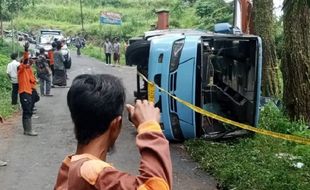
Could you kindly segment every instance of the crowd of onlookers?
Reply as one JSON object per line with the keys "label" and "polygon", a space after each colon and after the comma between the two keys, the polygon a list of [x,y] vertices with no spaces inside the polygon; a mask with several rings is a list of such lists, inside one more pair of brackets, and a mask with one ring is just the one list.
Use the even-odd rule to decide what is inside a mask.
{"label": "crowd of onlookers", "polygon": [[[7,65],[7,74],[12,84],[11,101],[12,105],[18,105],[18,96],[22,111],[22,123],[24,131],[24,135],[33,136],[37,136],[38,134],[32,127],[32,118],[39,118],[35,114],[36,112],[35,103],[39,101],[41,97],[49,97],[53,96],[51,93],[51,88],[58,86],[67,86],[66,60],[61,51],[64,42],[55,40],[52,44],[52,48],[46,52],[45,48],[40,48],[39,52],[36,56],[32,57],[29,50],[29,44],[27,41],[24,46],[24,52],[22,57],[18,59],[18,53],[12,53],[11,56],[12,61]],[[108,37],[103,44],[106,65],[110,65],[114,66],[120,64],[120,54],[121,46],[118,38],[114,38],[112,43]],[[77,49],[77,56],[81,55],[80,49],[85,47],[85,39],[78,36],[75,39],[75,45]],[[37,82],[39,82],[40,96],[37,90]],[[0,166],[6,165],[6,162],[0,161]],[[35,73],[33,70],[33,64],[36,71]],[[128,46],[125,42],[125,50]],[[113,64],[111,60],[111,59],[113,59]]]}
{"label": "crowd of onlookers", "polygon": [[[27,41],[24,46],[24,51],[22,57],[18,59],[18,53],[12,53],[11,56],[12,61],[7,65],[7,74],[12,84],[11,101],[12,105],[18,105],[18,97],[19,95],[19,100],[22,110],[22,124],[24,131],[24,135],[31,136],[36,136],[39,134],[32,128],[32,118],[38,118],[38,116],[34,115],[36,112],[35,103],[39,101],[41,97],[49,97],[53,96],[51,93],[51,88],[57,86],[62,87],[67,85],[66,81],[67,79],[65,58],[62,54],[61,50],[63,42],[55,40],[52,44],[52,48],[47,53],[44,48],[40,48],[39,52],[36,56],[32,57],[29,50],[29,44]],[[40,85],[40,95],[37,91],[37,81]],[[0,166],[3,166],[7,164],[6,162],[0,160]],[[36,72],[32,69],[34,64]]]}

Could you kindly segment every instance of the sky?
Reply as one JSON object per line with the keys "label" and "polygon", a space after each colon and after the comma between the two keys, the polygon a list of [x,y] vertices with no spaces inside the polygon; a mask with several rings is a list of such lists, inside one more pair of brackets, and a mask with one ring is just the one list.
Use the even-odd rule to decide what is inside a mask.
{"label": "sky", "polygon": [[[274,4],[274,13],[278,16],[282,15],[282,9],[281,11],[282,7],[283,0],[273,0]],[[225,0],[226,2],[230,2],[234,0]]]}
{"label": "sky", "polygon": [[282,9],[283,0],[273,0],[274,2],[274,11],[277,16],[281,16],[283,14]]}

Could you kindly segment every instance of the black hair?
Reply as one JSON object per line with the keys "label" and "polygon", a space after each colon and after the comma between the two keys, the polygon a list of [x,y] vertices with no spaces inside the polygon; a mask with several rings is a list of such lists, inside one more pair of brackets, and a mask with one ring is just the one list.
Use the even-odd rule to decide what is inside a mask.
{"label": "black hair", "polygon": [[79,144],[87,144],[93,139],[103,134],[107,131],[110,124],[116,117],[121,116],[124,109],[125,99],[125,90],[122,83],[120,79],[111,75],[106,74],[94,75],[84,74],[76,77],[72,83],[72,85],[67,95],[67,102],[71,115],[73,121],[75,126],[75,135],[77,140]]}
{"label": "black hair", "polygon": [[25,59],[23,59],[23,64],[28,64],[29,63],[29,59],[27,58]]}
{"label": "black hair", "polygon": [[53,42],[52,43],[52,48],[56,48],[57,44],[55,41]]}
{"label": "black hair", "polygon": [[59,50],[62,48],[62,44],[61,41],[56,41],[56,49]]}
{"label": "black hair", "polygon": [[12,60],[13,60],[17,59],[18,55],[15,51],[14,54],[13,52],[10,56]]}
{"label": "black hair", "polygon": [[40,54],[44,54],[45,50],[44,48],[40,48],[39,50]]}

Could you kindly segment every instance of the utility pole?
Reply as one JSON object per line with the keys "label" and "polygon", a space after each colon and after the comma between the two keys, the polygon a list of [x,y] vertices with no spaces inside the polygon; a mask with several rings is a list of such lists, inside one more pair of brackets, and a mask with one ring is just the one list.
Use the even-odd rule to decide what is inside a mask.
{"label": "utility pole", "polygon": [[81,22],[82,28],[82,32],[84,32],[84,24],[83,11],[82,0],[80,0],[80,4],[81,16]]}

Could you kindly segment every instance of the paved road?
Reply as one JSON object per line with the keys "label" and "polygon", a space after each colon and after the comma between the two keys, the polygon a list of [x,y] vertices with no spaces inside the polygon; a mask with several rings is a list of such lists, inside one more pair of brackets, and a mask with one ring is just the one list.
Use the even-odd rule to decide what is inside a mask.
{"label": "paved road", "polygon": [[[73,126],[70,117],[69,111],[66,104],[66,95],[69,88],[56,88],[51,90],[55,97],[42,97],[40,102],[37,104],[39,119],[33,119],[33,126],[39,133],[39,137],[30,137],[22,135],[22,128],[20,114],[15,118],[8,121],[0,126],[0,158],[8,161],[8,166],[0,168],[0,190],[39,190],[52,189],[54,184],[58,168],[61,162],[66,155],[75,152],[75,140],[73,134]],[[182,144],[171,144],[171,151],[173,163],[174,189],[181,190],[201,190],[216,189],[216,181],[198,168],[197,164],[190,160],[186,154]],[[97,60],[85,57],[77,57],[73,55],[73,64],[71,70],[68,71],[69,80],[68,84],[71,84],[71,80],[76,76],[83,73],[107,73],[115,75],[122,78],[127,92],[127,103],[133,103],[134,99],[132,93],[135,87],[135,68],[126,66],[122,67],[113,67],[107,66]],[[125,118],[123,125],[121,135],[116,144],[116,152],[112,154],[108,157],[108,162],[113,163],[114,166],[130,173],[137,174],[139,160],[139,156],[135,144],[135,131]]]}

